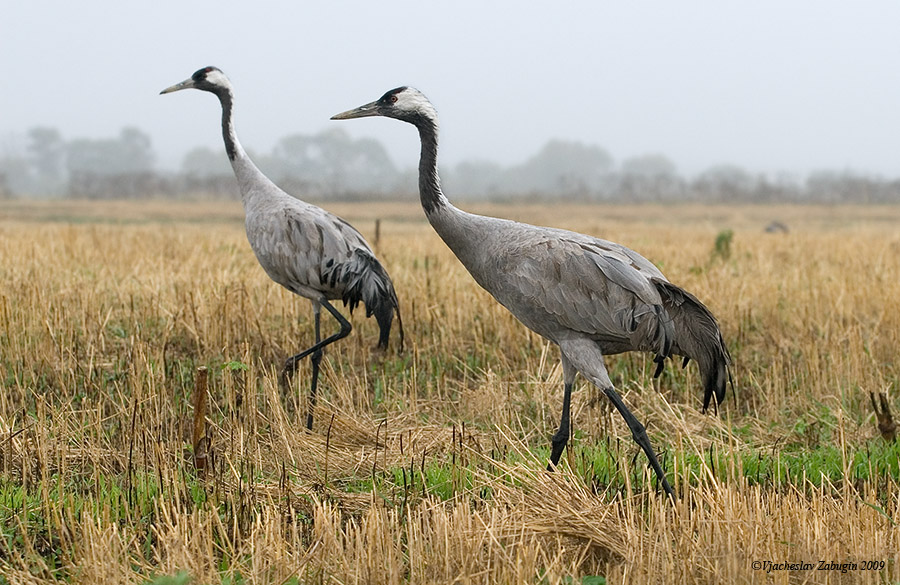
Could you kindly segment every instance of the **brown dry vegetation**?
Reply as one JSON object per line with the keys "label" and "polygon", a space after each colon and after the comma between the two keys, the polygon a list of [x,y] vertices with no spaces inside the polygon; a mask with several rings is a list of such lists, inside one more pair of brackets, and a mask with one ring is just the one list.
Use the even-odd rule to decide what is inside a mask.
{"label": "brown dry vegetation", "polygon": [[[239,203],[7,203],[0,214],[0,583],[139,583],[183,570],[199,583],[580,583],[583,576],[604,575],[611,583],[900,582],[900,488],[896,447],[885,446],[876,429],[868,392],[886,391],[893,406],[900,383],[900,209],[891,207],[466,206],[476,211],[583,231],[625,243],[658,263],[671,280],[694,292],[717,314],[735,360],[734,385],[717,417],[701,415],[697,370],[672,366],[655,382],[647,355],[610,357],[609,370],[638,417],[645,422],[681,497],[673,507],[657,490],[622,421],[584,384],[576,391],[573,418],[577,433],[558,474],[544,473],[547,444],[558,420],[562,388],[557,351],[529,332],[479,289],[411,204],[329,205],[372,239],[375,217],[382,220],[379,254],[397,284],[409,343],[405,354],[375,355],[376,325],[356,314],[353,333],[326,354],[314,433],[302,429],[309,367],[304,363],[290,396],[278,389],[276,370],[285,356],[311,343],[310,305],[267,280],[244,238]],[[207,474],[195,471],[191,454],[194,380],[198,366],[209,366],[208,428],[214,462]],[[752,562],[885,562],[881,571],[758,571]],[[714,238],[725,228],[735,230],[729,258],[713,255]],[[763,234],[763,227],[774,218],[789,224],[790,234]]]}

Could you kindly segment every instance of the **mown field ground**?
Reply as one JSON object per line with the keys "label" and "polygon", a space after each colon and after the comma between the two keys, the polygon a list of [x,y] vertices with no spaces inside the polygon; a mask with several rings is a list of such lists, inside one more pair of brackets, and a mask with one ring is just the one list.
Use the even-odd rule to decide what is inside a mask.
{"label": "mown field ground", "polygon": [[[248,248],[239,203],[3,203],[0,223],[0,583],[604,583],[899,583],[900,574],[900,447],[878,435],[870,394],[883,392],[896,414],[900,384],[900,207],[522,206],[463,205],[470,210],[590,233],[628,245],[658,264],[671,280],[695,293],[717,314],[734,360],[734,388],[716,415],[701,415],[698,371],[673,363],[654,381],[651,355],[610,356],[607,364],[623,396],[646,426],[679,497],[673,506],[658,489],[624,423],[594,388],[580,382],[573,401],[575,433],[557,474],[543,471],[561,405],[562,381],[557,351],[518,323],[479,288],[431,230],[416,204],[329,204],[373,241],[375,220],[382,222],[377,251],[396,283],[407,331],[407,351],[375,354],[376,325],[357,312],[352,335],[326,353],[313,433],[304,430],[309,364],[304,364],[287,395],[277,385],[282,359],[312,342],[310,305],[269,281]],[[208,368],[205,425],[194,425],[201,367]],[[765,234],[763,228],[776,218],[788,225],[790,233]]]}

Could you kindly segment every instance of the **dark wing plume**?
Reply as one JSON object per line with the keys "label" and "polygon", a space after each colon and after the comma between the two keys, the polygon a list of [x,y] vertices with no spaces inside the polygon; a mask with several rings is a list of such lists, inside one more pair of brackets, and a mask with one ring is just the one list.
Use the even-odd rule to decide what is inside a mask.
{"label": "dark wing plume", "polygon": [[323,282],[333,289],[343,289],[341,299],[352,313],[361,301],[365,305],[367,318],[374,315],[379,325],[380,333],[378,348],[387,348],[393,316],[396,311],[400,338],[400,349],[403,350],[404,336],[398,299],[390,277],[380,263],[371,252],[363,248],[355,248],[347,260],[339,263],[335,262],[325,266],[323,273]]}
{"label": "dark wing plume", "polygon": [[694,295],[664,280],[652,279],[675,326],[675,341],[672,352],[685,357],[683,367],[691,358],[697,362],[700,370],[704,389],[703,411],[706,411],[714,394],[718,405],[724,398],[727,383],[731,378],[728,367],[731,363],[731,359],[715,317]]}

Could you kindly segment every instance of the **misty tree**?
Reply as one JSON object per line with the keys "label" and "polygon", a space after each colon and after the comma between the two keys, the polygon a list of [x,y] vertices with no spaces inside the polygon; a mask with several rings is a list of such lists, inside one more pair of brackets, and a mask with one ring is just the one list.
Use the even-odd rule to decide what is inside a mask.
{"label": "misty tree", "polygon": [[622,162],[619,180],[618,195],[628,200],[667,200],[680,197],[684,191],[684,185],[677,172],[676,164],[662,154],[647,154],[626,159]]}
{"label": "misty tree", "polygon": [[522,165],[511,168],[507,174],[507,183],[510,189],[527,194],[539,194],[556,198],[566,197],[584,199],[596,193],[604,185],[613,166],[613,159],[605,149],[595,145],[588,145],[575,141],[551,140],[535,155],[529,159]]}
{"label": "misty tree", "polygon": [[461,162],[452,170],[441,175],[448,188],[462,198],[469,197],[495,197],[509,195],[509,191],[504,185],[504,168],[496,162],[485,160],[470,160]]}
{"label": "misty tree", "polygon": [[105,139],[78,139],[68,142],[66,148],[66,164],[69,176],[68,194],[73,197],[102,198],[122,197],[129,198],[152,194],[160,190],[159,179],[153,169],[155,158],[150,137],[139,129],[132,127],[124,127],[117,138]]}
{"label": "misty tree", "polygon": [[182,173],[191,177],[206,178],[223,175],[232,176],[232,169],[224,149],[215,149],[200,146],[193,149],[186,153],[182,160],[181,169]]}
{"label": "misty tree", "polygon": [[33,193],[31,170],[27,159],[23,153],[18,140],[14,137],[4,137],[3,143],[0,147],[0,176],[2,176],[2,190],[4,198],[11,198],[14,194]]}
{"label": "misty tree", "polygon": [[0,200],[8,200],[13,198],[14,194],[12,190],[9,186],[7,176],[4,171],[0,170]]}
{"label": "misty tree", "polygon": [[900,199],[900,181],[887,181],[878,177],[865,176],[848,171],[839,172],[833,171],[817,171],[809,175],[806,182],[807,195],[811,200],[837,203],[842,202],[883,203],[897,203]]}
{"label": "misty tree", "polygon": [[278,140],[267,167],[272,175],[280,178],[279,183],[296,188],[307,196],[328,197],[369,192],[385,193],[396,181],[397,170],[380,141],[369,139],[354,140],[343,128],[333,128],[314,135],[294,134]]}
{"label": "misty tree", "polygon": [[755,177],[755,185],[753,193],[750,197],[753,202],[787,202],[792,201],[801,202],[805,199],[806,195],[797,176],[787,172],[775,172],[770,175],[761,173]]}
{"label": "misty tree", "polygon": [[370,138],[362,138],[355,141],[352,148],[352,156],[349,161],[344,161],[344,169],[349,172],[351,180],[351,189],[356,192],[363,192],[369,190],[373,190],[384,193],[396,179],[397,170],[387,151],[380,141]]}
{"label": "misty tree", "polygon": [[[0,157],[0,199],[11,199],[17,191],[21,191],[21,185],[28,183],[28,169],[26,161],[21,158],[16,158],[8,156]],[[18,190],[15,186],[17,182],[19,186]]]}
{"label": "misty tree", "polygon": [[152,142],[150,136],[134,127],[126,127],[121,130],[119,141],[122,148],[122,152],[120,162],[122,166],[122,172],[129,172],[134,173],[152,171],[155,161],[155,157],[152,147]]}
{"label": "misty tree", "polygon": [[182,160],[181,171],[176,188],[181,194],[196,197],[219,199],[240,199],[240,192],[227,156],[223,148],[214,149],[206,147],[198,147],[189,151]]}
{"label": "misty tree", "polygon": [[621,172],[628,175],[644,177],[670,177],[677,176],[677,169],[675,164],[667,156],[660,154],[646,154],[625,159],[621,164]]}
{"label": "misty tree", "polygon": [[66,146],[59,131],[55,128],[45,127],[33,127],[28,132],[27,152],[34,179],[34,188],[45,194],[56,194],[62,186],[64,179]]}
{"label": "misty tree", "polygon": [[719,165],[711,168],[698,175],[692,183],[692,188],[698,198],[705,200],[733,201],[742,200],[750,200],[757,191],[757,178],[741,168],[734,165]]}
{"label": "misty tree", "polygon": [[118,138],[106,139],[78,139],[70,141],[66,146],[67,168],[70,174],[92,173],[98,175],[118,175],[153,171],[155,158],[150,137],[135,127],[127,127],[122,129]]}

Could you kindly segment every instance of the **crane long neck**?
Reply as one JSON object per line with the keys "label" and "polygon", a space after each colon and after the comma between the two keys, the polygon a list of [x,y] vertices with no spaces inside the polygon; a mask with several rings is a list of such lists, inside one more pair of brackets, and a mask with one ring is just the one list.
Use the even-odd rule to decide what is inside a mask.
{"label": "crane long neck", "polygon": [[487,235],[481,222],[485,218],[461,210],[452,205],[443,193],[441,188],[437,162],[438,139],[437,124],[434,120],[420,118],[414,122],[419,130],[421,142],[421,154],[419,168],[419,184],[421,204],[429,222],[436,232],[469,271],[477,270],[477,266],[483,254],[480,247]]}
{"label": "crane long neck", "polygon": [[438,141],[437,136],[437,126],[432,120],[420,120],[416,125],[420,133],[421,145],[421,151],[419,167],[419,181],[420,199],[424,210],[429,217],[442,208],[452,207],[442,192],[439,178],[437,162]]}
{"label": "crane long neck", "polygon": [[227,154],[229,159],[233,163],[240,156],[246,156],[238,140],[234,129],[233,118],[233,103],[234,99],[232,93],[226,89],[226,91],[216,92],[222,107],[222,125],[223,137]]}
{"label": "crane long neck", "polygon": [[262,184],[271,184],[271,182],[252,161],[238,140],[234,127],[233,118],[233,106],[234,98],[230,88],[216,93],[221,103],[222,109],[222,129],[226,152],[238,182],[242,197],[242,201],[245,207],[249,204],[250,200],[257,200],[267,190],[255,188]]}

